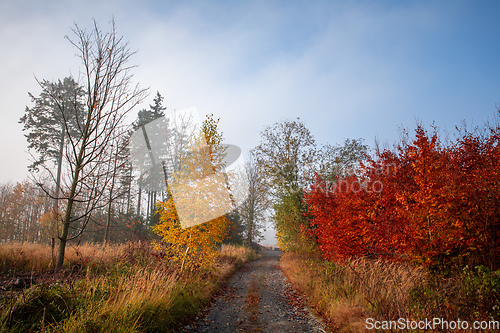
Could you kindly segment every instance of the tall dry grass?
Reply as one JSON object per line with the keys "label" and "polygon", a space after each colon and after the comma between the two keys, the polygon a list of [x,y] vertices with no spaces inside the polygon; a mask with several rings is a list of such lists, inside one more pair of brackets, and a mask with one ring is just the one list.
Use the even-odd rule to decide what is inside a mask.
{"label": "tall dry grass", "polygon": [[[256,252],[248,248],[229,245],[223,245],[219,255],[220,261],[214,270],[201,269],[197,271],[191,271],[181,270],[179,266],[171,267],[159,264],[155,265],[124,267],[125,273],[118,272],[123,268],[117,267],[117,272],[94,278],[87,274],[84,288],[88,301],[84,311],[67,321],[63,325],[56,328],[53,332],[88,332],[89,330],[99,332],[163,332],[174,331],[183,320],[198,313],[202,305],[207,303],[223,282],[236,270],[239,265],[256,257]],[[233,260],[223,260],[229,258]]]}
{"label": "tall dry grass", "polygon": [[[145,258],[150,256],[154,251],[148,242],[131,242],[126,244],[111,244],[104,247],[100,244],[86,243],[77,245],[69,244],[66,248],[63,268],[68,269],[83,269],[88,266],[98,267],[103,268],[111,266],[125,260],[136,260],[140,257]],[[51,245],[34,243],[20,243],[15,242],[0,244],[0,274],[6,275],[10,275],[18,273],[40,273],[48,271],[54,268],[57,257],[57,243],[53,249]]]}
{"label": "tall dry grass", "polygon": [[176,318],[171,315],[174,306],[179,295],[179,288],[182,283],[177,273],[162,269],[156,269],[144,267],[135,269],[122,274],[100,276],[95,278],[87,278],[79,287],[83,301],[78,311],[60,325],[54,325],[53,332],[126,332],[142,331],[146,326],[151,331],[160,331],[173,326]]}
{"label": "tall dry grass", "polygon": [[[226,246],[222,248],[218,265],[210,269],[205,268],[194,271],[180,270],[180,267],[171,265],[148,252],[151,248],[146,244],[135,243],[103,249],[89,244],[78,248],[73,259],[89,258],[89,262],[101,262],[107,265],[105,269],[97,269],[91,264],[87,264],[86,268],[77,280],[62,282],[38,284],[0,301],[0,331],[5,332],[32,331],[57,332],[166,332],[173,331],[188,318],[197,314],[201,308],[236,269],[242,263],[256,257],[255,251],[242,247]],[[25,247],[22,251],[27,252],[42,247]],[[15,249],[8,258],[20,258]],[[40,265],[40,270],[48,266]]]}
{"label": "tall dry grass", "polygon": [[306,294],[317,310],[323,314],[331,324],[341,330],[357,332],[366,330],[366,318],[371,317],[387,320],[410,317],[410,291],[414,288],[423,280],[425,273],[422,269],[407,265],[379,260],[358,260],[339,265],[317,258],[296,254],[287,253],[282,256],[281,266],[288,279]]}

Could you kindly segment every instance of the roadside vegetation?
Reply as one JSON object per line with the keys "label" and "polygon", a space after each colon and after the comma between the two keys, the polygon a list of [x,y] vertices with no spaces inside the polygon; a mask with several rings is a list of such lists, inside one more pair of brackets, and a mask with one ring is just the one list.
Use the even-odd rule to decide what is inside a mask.
{"label": "roadside vegetation", "polygon": [[500,272],[490,270],[482,266],[474,268],[466,267],[459,271],[449,272],[431,272],[423,267],[378,259],[362,259],[346,261],[341,264],[326,260],[318,256],[295,253],[287,253],[281,257],[281,267],[290,282],[304,293],[315,310],[322,315],[332,328],[344,332],[365,332],[367,325],[367,318],[380,321],[396,321],[401,318],[416,321],[437,318],[441,318],[448,321],[467,320],[470,325],[475,321],[483,321],[491,324],[500,317],[499,305]]}
{"label": "roadside vegetation", "polygon": [[0,309],[2,332],[165,332],[171,331],[199,312],[202,306],[207,303],[224,282],[245,262],[256,258],[256,252],[243,246],[221,245],[213,266],[187,270],[162,259],[160,254],[147,242],[107,246],[87,244],[73,248],[73,256],[69,250],[68,261],[63,270],[53,273],[50,267],[51,247],[37,244],[14,244],[1,246],[2,287]]}

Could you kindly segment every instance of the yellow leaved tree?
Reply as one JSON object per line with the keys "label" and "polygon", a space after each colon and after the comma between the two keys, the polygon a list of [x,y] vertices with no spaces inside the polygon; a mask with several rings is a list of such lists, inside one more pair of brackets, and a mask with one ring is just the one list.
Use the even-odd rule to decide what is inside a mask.
{"label": "yellow leaved tree", "polygon": [[160,221],[152,230],[163,239],[155,243],[155,247],[165,253],[170,261],[180,264],[181,268],[210,267],[215,258],[217,245],[224,240],[227,233],[229,222],[220,212],[225,212],[232,205],[231,197],[223,194],[228,193],[227,180],[223,172],[225,150],[222,144],[222,134],[218,132],[218,120],[214,120],[212,115],[209,115],[202,125],[201,130],[189,139],[189,143],[186,149],[176,157],[179,163],[168,179],[168,200],[158,205]]}

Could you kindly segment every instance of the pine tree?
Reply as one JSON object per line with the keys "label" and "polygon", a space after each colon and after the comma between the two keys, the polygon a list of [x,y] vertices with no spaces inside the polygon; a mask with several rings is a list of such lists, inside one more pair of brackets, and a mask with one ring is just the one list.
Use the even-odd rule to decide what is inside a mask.
{"label": "pine tree", "polygon": [[35,97],[32,93],[28,93],[35,105],[31,108],[27,107],[24,116],[18,121],[24,125],[23,131],[27,132],[26,136],[28,143],[28,149],[33,152],[33,163],[28,167],[30,171],[35,172],[39,171],[39,168],[49,169],[54,166],[57,167],[57,173],[55,179],[55,190],[52,195],[55,199],[55,205],[57,208],[60,187],[62,164],[65,145],[69,136],[77,138],[81,133],[82,117],[84,105],[83,97],[85,96],[85,90],[71,77],[65,77],[63,81],[51,82],[44,80],[38,82],[42,90],[39,97]]}

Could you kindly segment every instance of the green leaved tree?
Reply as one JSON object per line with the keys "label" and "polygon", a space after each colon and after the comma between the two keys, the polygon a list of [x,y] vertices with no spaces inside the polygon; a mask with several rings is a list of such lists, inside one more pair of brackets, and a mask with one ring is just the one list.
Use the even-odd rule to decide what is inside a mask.
{"label": "green leaved tree", "polygon": [[278,122],[265,128],[261,135],[261,143],[253,151],[260,171],[265,177],[274,211],[273,219],[275,223],[278,241],[281,248],[292,251],[305,248],[302,230],[309,227],[308,220],[303,214],[306,210],[305,204],[302,199],[304,190],[310,182],[314,168],[316,149],[315,139],[300,119]]}

